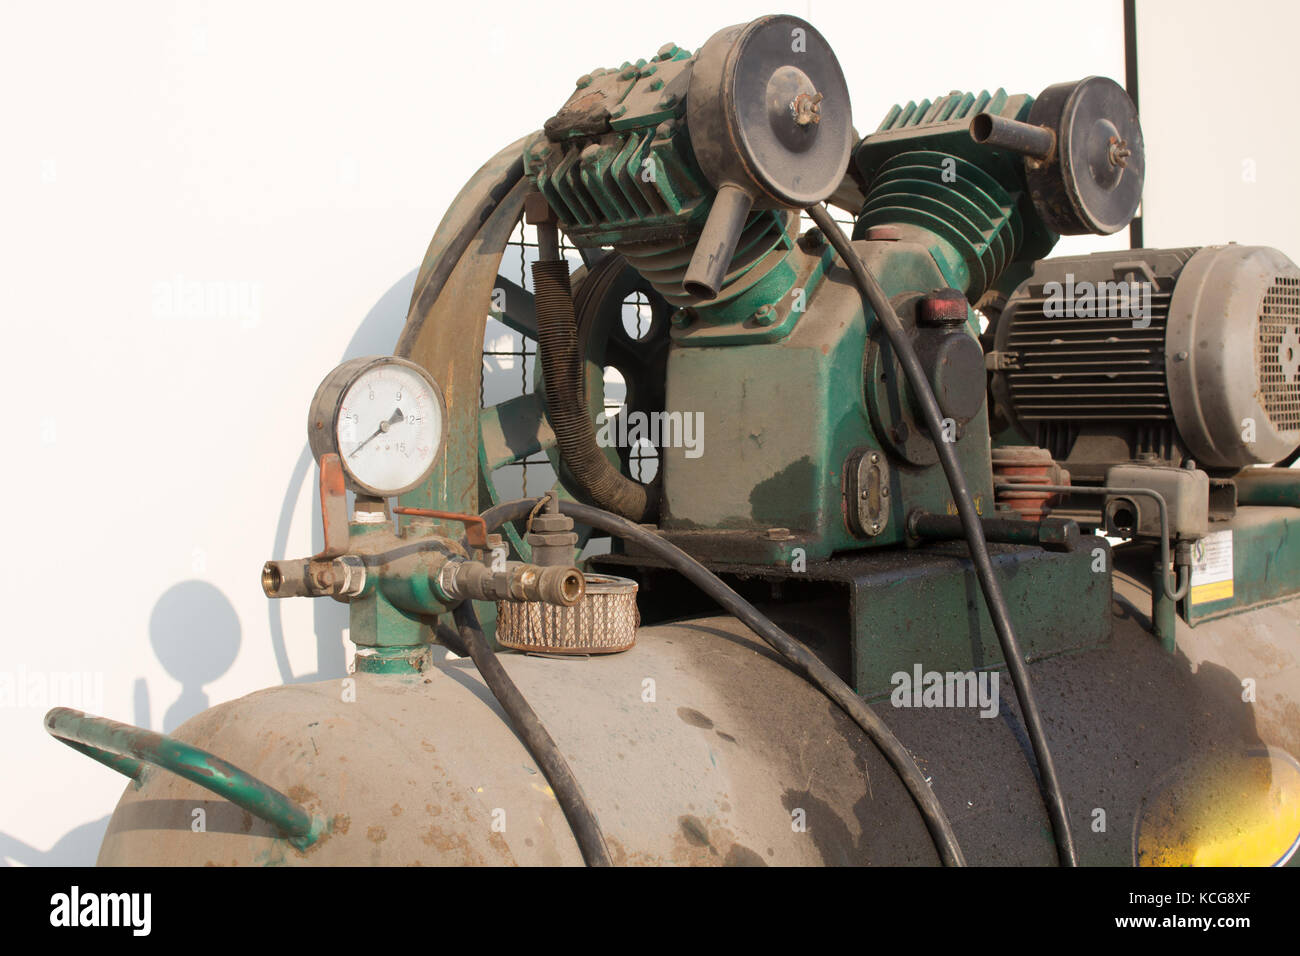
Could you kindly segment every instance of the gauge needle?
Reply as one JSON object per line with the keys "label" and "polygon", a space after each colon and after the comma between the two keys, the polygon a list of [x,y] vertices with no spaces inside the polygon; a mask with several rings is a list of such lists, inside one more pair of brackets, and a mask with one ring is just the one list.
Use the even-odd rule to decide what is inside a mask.
{"label": "gauge needle", "polygon": [[366,444],[378,436],[388,431],[391,426],[404,420],[404,416],[400,408],[397,408],[387,420],[381,421],[377,430],[361,442],[349,455],[349,457],[355,457]]}

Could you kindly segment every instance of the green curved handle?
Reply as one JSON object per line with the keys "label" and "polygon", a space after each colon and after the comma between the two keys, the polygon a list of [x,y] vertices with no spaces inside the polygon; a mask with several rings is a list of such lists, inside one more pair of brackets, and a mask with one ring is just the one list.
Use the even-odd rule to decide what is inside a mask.
{"label": "green curved handle", "polygon": [[305,849],[315,843],[324,830],[324,821],[313,817],[297,802],[230,763],[200,748],[152,731],[59,706],[45,715],[45,729],[56,739],[138,782],[146,764],[162,767],[213,792],[269,823],[285,834],[294,846]]}

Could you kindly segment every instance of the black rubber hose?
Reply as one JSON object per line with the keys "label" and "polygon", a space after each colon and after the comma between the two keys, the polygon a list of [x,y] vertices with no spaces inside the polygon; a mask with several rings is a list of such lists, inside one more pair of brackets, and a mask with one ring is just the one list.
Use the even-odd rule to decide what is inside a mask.
{"label": "black rubber hose", "polygon": [[[794,670],[844,710],[876,745],[897,773],[920,811],[943,864],[951,866],[965,866],[964,858],[945,812],[908,750],[862,699],[823,662],[691,556],[655,534],[619,516],[592,506],[561,500],[560,511],[575,520],[637,544],[691,581],[722,607],[745,624],[791,664]],[[508,521],[525,519],[540,499],[521,499],[491,507],[482,514],[489,532]]]}
{"label": "black rubber hose", "polygon": [[543,370],[547,417],[556,435],[560,455],[581,496],[602,508],[637,522],[652,521],[657,505],[656,496],[644,485],[626,476],[606,458],[597,441],[595,428],[585,402],[584,363],[578,349],[578,335],[568,265],[564,259],[539,259],[532,264],[538,335],[538,358]]}
{"label": "black rubber hose", "polygon": [[989,555],[982,527],[953,444],[943,439],[943,417],[920,361],[886,293],[855,252],[848,239],[823,205],[810,206],[807,211],[849,270],[867,308],[881,322],[904,371],[914,397],[919,403],[957,507],[975,569],[1018,699],[1040,775],[1040,787],[1053,830],[1059,862],[1066,867],[1078,865],[1068,822],[1068,811],[1022,655],[1011,622],[1010,615]]}
{"label": "black rubber hose", "polygon": [[472,660],[487,685],[508,716],[515,731],[547,779],[569,824],[584,860],[589,867],[605,867],[613,865],[602,831],[571,768],[543,723],[511,679],[483,634],[471,600],[459,604],[453,612],[461,647],[453,647],[458,653],[462,648]]}

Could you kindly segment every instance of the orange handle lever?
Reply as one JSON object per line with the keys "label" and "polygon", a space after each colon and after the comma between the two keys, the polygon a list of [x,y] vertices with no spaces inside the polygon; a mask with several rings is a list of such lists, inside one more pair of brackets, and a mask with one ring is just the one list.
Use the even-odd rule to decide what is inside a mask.
{"label": "orange handle lever", "polygon": [[488,547],[486,523],[481,516],[419,508],[403,507],[395,507],[392,511],[396,514],[417,517],[424,517],[459,522],[465,526],[469,543],[476,548],[484,549]]}

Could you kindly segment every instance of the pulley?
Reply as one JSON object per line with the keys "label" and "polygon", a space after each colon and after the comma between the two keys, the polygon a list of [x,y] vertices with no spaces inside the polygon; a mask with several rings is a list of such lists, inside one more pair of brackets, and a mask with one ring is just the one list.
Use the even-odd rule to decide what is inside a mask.
{"label": "pulley", "polygon": [[843,72],[828,43],[817,30],[801,18],[777,14],[723,29],[711,37],[696,56],[687,99],[687,122],[696,159],[717,194],[683,282],[685,292],[707,299],[716,297],[752,208],[803,208],[827,199],[843,180],[854,141],[849,94]]}

